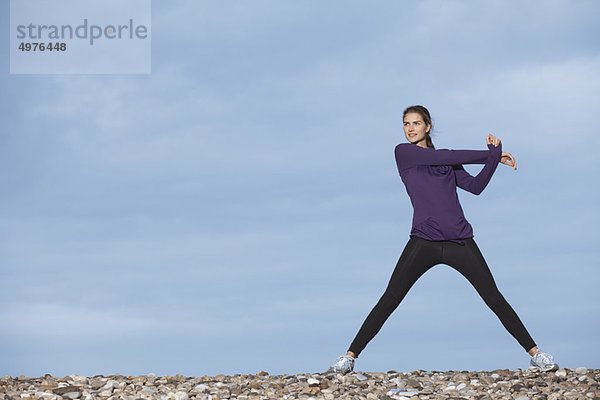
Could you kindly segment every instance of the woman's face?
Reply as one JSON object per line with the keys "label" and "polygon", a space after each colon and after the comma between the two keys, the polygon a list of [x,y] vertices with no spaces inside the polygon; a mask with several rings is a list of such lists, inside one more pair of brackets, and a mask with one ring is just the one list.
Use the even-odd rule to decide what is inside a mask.
{"label": "woman's face", "polygon": [[416,144],[422,147],[427,147],[426,142],[426,133],[431,129],[431,125],[425,123],[422,117],[419,113],[407,113],[404,118],[403,125],[404,130],[407,140],[411,143]]}

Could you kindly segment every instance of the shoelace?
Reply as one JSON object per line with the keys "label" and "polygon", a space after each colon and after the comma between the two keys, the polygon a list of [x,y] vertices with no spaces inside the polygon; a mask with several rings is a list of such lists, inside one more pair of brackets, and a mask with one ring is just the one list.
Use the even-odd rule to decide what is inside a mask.
{"label": "shoelace", "polygon": [[341,366],[347,364],[353,365],[354,360],[351,356],[345,355],[341,355],[343,356],[339,356],[335,361],[334,365],[339,366]]}
{"label": "shoelace", "polygon": [[534,357],[534,361],[538,364],[544,366],[555,363],[553,361],[553,357],[550,355],[539,350],[538,351]]}

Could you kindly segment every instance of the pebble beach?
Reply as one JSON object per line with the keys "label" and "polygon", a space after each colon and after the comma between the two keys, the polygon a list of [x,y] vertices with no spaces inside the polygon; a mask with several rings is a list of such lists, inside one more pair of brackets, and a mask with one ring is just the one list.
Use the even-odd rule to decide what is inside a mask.
{"label": "pebble beach", "polygon": [[245,400],[268,399],[308,399],[431,400],[487,399],[526,400],[581,400],[600,399],[600,369],[589,369],[581,367],[575,369],[563,368],[553,372],[543,372],[531,370],[462,371],[354,372],[345,375],[329,373],[306,373],[290,375],[271,375],[264,370],[252,375],[244,374],[191,377],[181,376],[158,376],[151,374],[140,376],[127,376],[117,375],[88,377],[76,375],[57,377],[49,375],[36,378],[21,376],[0,378],[0,400],[129,400],[146,399],[169,400],[199,400],[236,399]]}

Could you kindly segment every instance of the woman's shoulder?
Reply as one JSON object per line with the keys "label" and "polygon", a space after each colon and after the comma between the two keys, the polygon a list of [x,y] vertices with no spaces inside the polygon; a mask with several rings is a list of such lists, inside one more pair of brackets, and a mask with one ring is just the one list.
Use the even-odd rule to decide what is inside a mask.
{"label": "woman's shoulder", "polygon": [[411,143],[401,143],[397,145],[396,144],[395,150],[397,151],[412,150],[413,148],[420,147]]}
{"label": "woman's shoulder", "polygon": [[435,149],[429,147],[425,148],[412,143],[401,143],[397,145],[396,144],[395,151],[397,153],[408,153],[424,151],[435,151]]}

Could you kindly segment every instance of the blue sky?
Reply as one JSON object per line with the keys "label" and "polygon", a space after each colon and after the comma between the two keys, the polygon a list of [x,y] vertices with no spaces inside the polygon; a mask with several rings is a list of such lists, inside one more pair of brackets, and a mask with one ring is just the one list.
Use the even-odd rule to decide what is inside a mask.
{"label": "blue sky", "polygon": [[[435,126],[433,140],[437,148],[485,149],[485,135],[494,133],[517,159],[518,171],[502,165],[480,197],[460,191],[461,204],[499,287],[541,348],[553,354],[561,366],[597,368],[600,354],[600,266],[593,249],[597,248],[599,163],[597,158],[600,94],[599,2],[592,1],[421,1],[417,2],[297,1],[190,1],[152,2],[152,73],[148,75],[10,75],[7,56],[1,76],[0,222],[0,375],[184,374],[321,372],[346,348],[383,291],[409,235],[413,210],[394,164],[393,147],[404,140],[400,114],[407,105],[424,104],[431,111]],[[526,368],[528,357],[466,281],[452,269],[441,264],[424,275],[357,361],[357,371]],[[1,10],[1,25],[9,25],[9,7],[6,1]],[[0,48],[7,55],[9,40],[4,36]]]}

